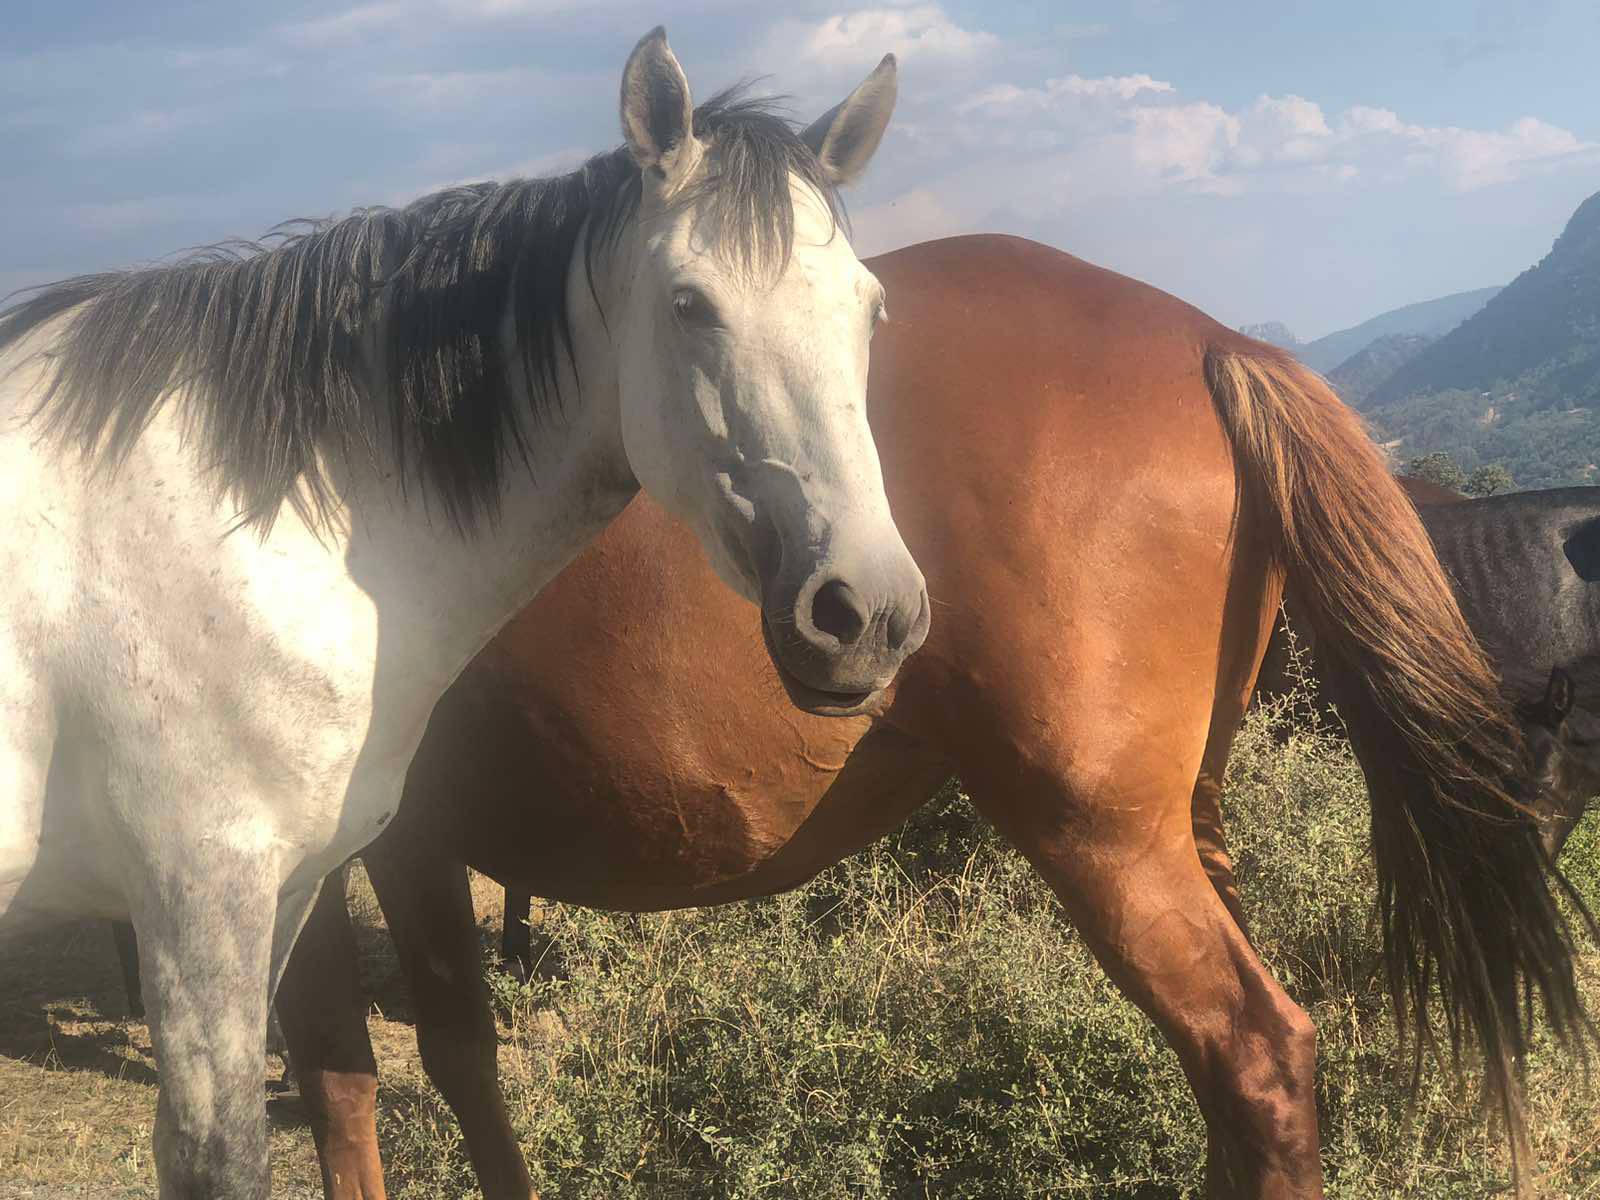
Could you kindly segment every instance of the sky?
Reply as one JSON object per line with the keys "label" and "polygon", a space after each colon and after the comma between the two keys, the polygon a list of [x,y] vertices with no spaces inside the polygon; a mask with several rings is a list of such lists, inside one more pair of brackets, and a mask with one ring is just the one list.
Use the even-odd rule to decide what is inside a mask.
{"label": "sky", "polygon": [[451,182],[557,172],[620,142],[616,87],[629,50],[648,28],[662,22],[698,98],[751,76],[808,121],[844,97],[887,51],[898,55],[902,87],[895,118],[869,173],[846,197],[862,255],[953,233],[999,231],[1029,236],[1175,293],[1229,324],[1279,319],[1308,340],[1402,304],[1507,281],[1544,255],[1574,207],[1600,187],[1600,106],[1592,83],[1600,52],[1600,5],[1591,0],[1365,0],[1314,3],[1202,0],[794,0],[782,7],[737,0],[257,0],[2,0],[0,61],[0,294],[71,274],[147,262],[183,248],[263,232],[283,220],[403,201]]}

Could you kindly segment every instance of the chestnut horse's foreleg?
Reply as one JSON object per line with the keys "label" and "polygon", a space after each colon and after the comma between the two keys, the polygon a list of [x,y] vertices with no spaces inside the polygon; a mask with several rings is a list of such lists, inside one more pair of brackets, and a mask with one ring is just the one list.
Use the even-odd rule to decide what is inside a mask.
{"label": "chestnut horse's foreleg", "polygon": [[277,992],[275,1008],[317,1145],[326,1200],[383,1200],[385,1192],[375,1126],[377,1071],[366,1023],[366,1007],[359,980],[355,941],[346,903],[345,868],[341,868],[328,877],[292,953]]}
{"label": "chestnut horse's foreleg", "polygon": [[137,938],[133,924],[129,921],[111,921],[110,923],[115,948],[123,977],[128,1013],[132,1019],[143,1020],[146,1014],[142,994]]}
{"label": "chestnut horse's foreleg", "polygon": [[1179,1056],[1207,1121],[1209,1137],[1208,1180],[1210,1196],[1232,1200],[1308,1200],[1322,1195],[1314,1089],[1315,1031],[1306,1013],[1292,1002],[1261,964],[1204,867],[1192,832],[1192,796],[1106,791],[1087,803],[1074,794],[1073,781],[1033,767],[1023,777],[982,783],[968,776],[974,799],[1046,877],[1108,974],[1158,1025]]}
{"label": "chestnut horse's foreleg", "polygon": [[527,1168],[504,1105],[497,1074],[497,1033],[484,980],[466,867],[419,838],[409,845],[402,828],[394,828],[365,852],[364,860],[412,992],[419,1049],[426,1072],[457,1117],[485,1200],[531,1200],[533,1191]]}

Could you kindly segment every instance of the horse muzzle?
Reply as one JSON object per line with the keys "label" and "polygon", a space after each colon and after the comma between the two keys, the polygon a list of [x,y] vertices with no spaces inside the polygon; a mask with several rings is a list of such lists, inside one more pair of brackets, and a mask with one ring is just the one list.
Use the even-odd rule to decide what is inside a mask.
{"label": "horse muzzle", "polygon": [[763,604],[762,629],[768,652],[793,704],[816,715],[849,716],[871,712],[905,660],[924,643],[930,624],[929,602],[922,576],[904,550],[887,562],[871,564],[878,569],[842,570],[839,563],[826,563],[811,572],[798,587],[777,590],[785,602]]}

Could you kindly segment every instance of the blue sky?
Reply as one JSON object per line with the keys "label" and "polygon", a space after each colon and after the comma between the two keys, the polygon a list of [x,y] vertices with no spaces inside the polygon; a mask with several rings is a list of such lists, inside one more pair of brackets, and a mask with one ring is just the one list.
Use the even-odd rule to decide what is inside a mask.
{"label": "blue sky", "polygon": [[1572,208],[1600,187],[1600,109],[1592,83],[1600,52],[1600,5],[1590,0],[1353,0],[1313,5],[1224,0],[947,0],[943,3],[798,0],[779,8],[732,0],[375,0],[233,4],[214,0],[6,0],[0,55],[0,151],[6,220],[0,224],[0,292],[80,271],[132,264],[190,245],[261,232],[279,220],[404,199],[458,180],[557,170],[617,142],[617,74],[636,37],[661,21],[700,96],[746,75],[765,75],[806,120],[838,99],[888,50],[901,56],[901,104],[877,162],[849,200],[863,254],[949,233],[996,229],[1034,237],[1175,292],[1230,324],[1278,318],[1309,338],[1401,304],[1507,280],[1545,253]]}

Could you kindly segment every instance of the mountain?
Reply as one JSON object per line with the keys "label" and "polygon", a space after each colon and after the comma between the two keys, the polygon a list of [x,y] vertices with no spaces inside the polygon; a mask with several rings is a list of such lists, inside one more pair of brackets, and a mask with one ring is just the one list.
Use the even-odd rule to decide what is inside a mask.
{"label": "mountain", "polygon": [[1373,406],[1382,406],[1410,396],[1454,390],[1488,391],[1518,381],[1517,398],[1521,403],[1590,405],[1600,401],[1600,192],[1579,206],[1548,255],[1496,295],[1481,311],[1403,367],[1371,396]]}
{"label": "mountain", "polygon": [[1320,372],[1327,373],[1380,338],[1396,335],[1442,336],[1479,311],[1501,289],[1491,287],[1458,293],[1401,307],[1381,314],[1351,328],[1335,332],[1303,345],[1289,346],[1307,365]]}
{"label": "mountain", "polygon": [[1402,457],[1446,450],[1466,469],[1497,460],[1506,465],[1521,487],[1600,482],[1600,192],[1581,203],[1547,255],[1492,298],[1479,312],[1417,353],[1358,401],[1385,439],[1399,440]]}
{"label": "mountain", "polygon": [[1358,408],[1403,366],[1437,340],[1425,334],[1398,333],[1378,338],[1328,372],[1326,376],[1346,402]]}
{"label": "mountain", "polygon": [[1269,321],[1260,323],[1241,326],[1239,331],[1246,336],[1289,350],[1298,351],[1302,344],[1297,337],[1286,325],[1278,321]]}

